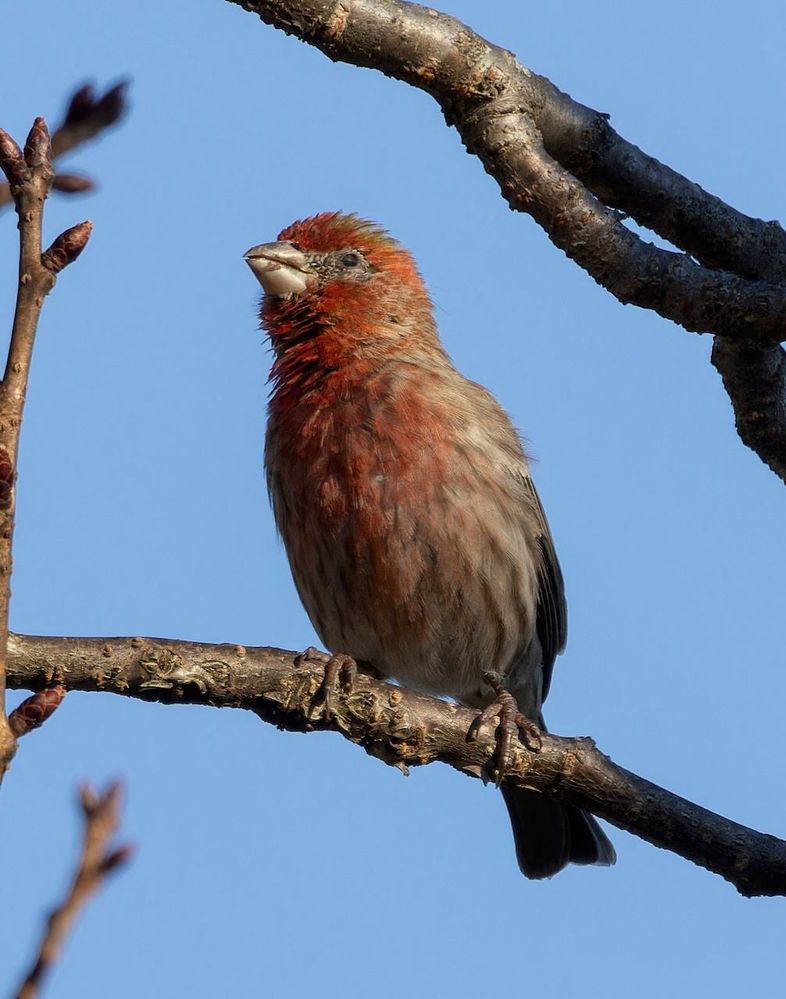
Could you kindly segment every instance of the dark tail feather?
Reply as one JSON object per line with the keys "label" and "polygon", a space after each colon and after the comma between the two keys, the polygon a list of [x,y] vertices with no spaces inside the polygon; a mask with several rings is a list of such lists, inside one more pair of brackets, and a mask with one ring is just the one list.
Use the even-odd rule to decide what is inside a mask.
{"label": "dark tail feather", "polygon": [[593,816],[578,808],[533,791],[502,787],[502,794],[510,816],[519,866],[525,876],[532,879],[550,878],[569,863],[608,866],[615,864],[616,856],[613,846]]}

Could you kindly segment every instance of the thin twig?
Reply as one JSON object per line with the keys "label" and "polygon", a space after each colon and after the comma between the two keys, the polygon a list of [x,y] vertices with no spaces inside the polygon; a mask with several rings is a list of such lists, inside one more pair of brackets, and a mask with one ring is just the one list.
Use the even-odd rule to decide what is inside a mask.
{"label": "thin twig", "polygon": [[[96,95],[93,86],[89,84],[82,85],[71,95],[62,121],[52,134],[52,157],[53,163],[69,152],[98,137],[115,124],[125,115],[128,106],[127,95],[128,81],[123,80],[114,85],[102,94]],[[77,194],[92,190],[95,186],[93,180],[80,174],[57,171],[51,189],[67,194]],[[10,184],[0,184],[0,210],[13,201]]]}
{"label": "thin twig", "polygon": [[99,794],[88,785],[82,787],[79,794],[79,802],[85,822],[82,850],[72,883],[62,903],[53,910],[49,916],[34,960],[15,995],[15,999],[37,999],[44,979],[60,956],[66,939],[83,907],[103,884],[108,874],[127,863],[133,852],[129,845],[111,848],[109,844],[118,827],[122,788],[119,783],[112,783],[103,794]]}
{"label": "thin twig", "polygon": [[[9,645],[9,686],[36,689],[59,685],[68,690],[101,691],[151,701],[243,708],[253,711],[264,721],[291,731],[334,730],[389,765],[402,769],[439,761],[473,777],[481,777],[495,747],[490,730],[476,742],[467,742],[467,733],[475,715],[471,710],[380,681],[361,672],[351,690],[337,689],[332,698],[330,719],[316,696],[324,676],[320,667],[304,662],[295,665],[295,653],[277,649],[194,643],[148,638],[53,638],[12,635]],[[719,816],[615,765],[588,740],[544,735],[540,753],[516,744],[504,783],[529,788],[570,801],[643,838],[724,877],[744,895],[786,895],[786,842]]]}
{"label": "thin twig", "polygon": [[44,204],[53,180],[49,134],[43,118],[38,117],[30,131],[23,152],[6,132],[0,129],[0,166],[8,179],[10,190],[19,219],[20,253],[16,306],[4,376],[0,388],[0,782],[15,752],[16,739],[5,713],[5,671],[15,506],[15,485],[19,437],[34,341],[44,298],[54,286],[57,273],[77,257],[86,244],[91,230],[91,223],[84,222],[60,235],[46,252],[42,253],[42,228]]}

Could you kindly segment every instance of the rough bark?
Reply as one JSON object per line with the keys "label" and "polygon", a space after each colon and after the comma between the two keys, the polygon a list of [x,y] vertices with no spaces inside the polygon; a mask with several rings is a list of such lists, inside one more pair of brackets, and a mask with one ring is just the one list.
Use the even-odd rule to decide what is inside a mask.
{"label": "rough bark", "polygon": [[[67,690],[100,691],[150,701],[248,709],[279,728],[297,732],[334,730],[384,762],[402,769],[438,761],[474,777],[482,776],[493,752],[493,732],[487,730],[475,743],[466,740],[474,714],[471,710],[389,684],[360,672],[351,691],[337,690],[331,701],[332,717],[327,721],[318,694],[323,676],[321,668],[306,661],[295,665],[295,654],[278,649],[192,643],[150,638],[59,638],[12,635],[9,644],[8,684],[12,687],[36,690],[61,687]],[[756,832],[677,796],[613,764],[590,739],[562,738],[544,733],[542,751],[534,753],[516,744],[505,783],[551,794],[585,808],[660,847],[668,849],[726,878],[743,895],[786,895],[786,841]]]}
{"label": "rough bark", "polygon": [[[778,343],[786,336],[780,305],[786,271],[786,234],[779,224],[747,217],[617,135],[605,115],[575,102],[545,78],[529,71],[509,52],[486,41],[455,18],[402,0],[232,0],[264,21],[320,49],[333,60],[375,69],[427,92],[439,102],[448,123],[456,127],[469,151],[479,157],[513,209],[529,212],[558,246],[621,301],[649,308],[691,330],[719,335],[712,359],[732,400],[739,436],[786,482],[786,356]],[[624,226],[626,214],[685,251],[677,254],[648,244]]]}

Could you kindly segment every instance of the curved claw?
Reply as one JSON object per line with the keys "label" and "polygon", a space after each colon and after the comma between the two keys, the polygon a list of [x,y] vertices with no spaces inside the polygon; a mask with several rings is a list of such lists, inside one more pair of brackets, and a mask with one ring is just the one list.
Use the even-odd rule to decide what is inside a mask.
{"label": "curved claw", "polygon": [[343,654],[327,654],[311,646],[298,655],[295,659],[295,665],[299,666],[305,663],[312,663],[324,666],[324,676],[322,682],[315,698],[316,703],[321,699],[323,704],[323,717],[325,721],[330,721],[334,717],[332,707],[333,694],[338,681],[344,691],[351,691],[356,678],[358,669],[356,661],[350,656]]}
{"label": "curved claw", "polygon": [[498,674],[486,672],[483,679],[495,693],[496,698],[479,713],[473,721],[467,734],[468,741],[475,741],[482,726],[490,722],[494,717],[498,717],[495,740],[495,750],[492,758],[494,779],[497,786],[503,781],[508,766],[514,737],[520,733],[527,748],[536,753],[542,748],[541,731],[537,724],[520,712],[516,701],[512,694],[503,686],[501,678]]}

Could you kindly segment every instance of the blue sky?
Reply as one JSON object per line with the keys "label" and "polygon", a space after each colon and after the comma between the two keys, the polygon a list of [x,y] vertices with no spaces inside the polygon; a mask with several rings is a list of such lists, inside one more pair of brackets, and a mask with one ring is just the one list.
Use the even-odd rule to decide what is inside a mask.
{"label": "blue sky", "polygon": [[[268,508],[261,467],[268,356],[256,323],[258,289],[241,256],[295,218],[328,209],[353,210],[383,223],[415,253],[431,290],[445,343],[461,370],[496,393],[526,437],[567,580],[570,644],[557,667],[546,716],[557,734],[591,734],[617,762],[701,804],[765,831],[786,832],[780,737],[786,685],[780,629],[784,599],[784,487],[735,436],[729,402],[707,360],[711,342],[613,299],[555,249],[530,218],[512,213],[428,97],[371,72],[338,65],[220,0],[102,6],[76,0],[36,15],[19,3],[4,12],[5,52],[0,68],[0,124],[21,140],[36,113],[56,121],[66,94],[81,81],[132,77],[132,111],[123,127],[68,162],[100,179],[100,192],[82,199],[52,198],[45,220],[49,236],[88,216],[96,227],[90,246],[47,301],[36,352],[22,443],[12,625],[18,631],[53,634],[152,635],[304,648],[316,639],[297,599]],[[242,712],[148,705],[106,696],[72,694],[45,728],[25,739],[4,788],[0,875],[6,899],[0,965],[9,984],[28,959],[43,913],[63,886],[79,836],[72,798],[77,781],[122,775],[129,785],[124,834],[138,845],[138,858],[85,913],[47,994],[55,997],[272,995],[409,996],[546,993],[566,997],[773,994],[782,983],[783,902],[741,899],[721,879],[613,829],[619,860],[614,870],[573,869],[537,885],[519,876],[501,801],[494,791],[434,765],[403,778],[334,735],[285,735]],[[585,103],[607,112],[619,132],[745,212],[768,219],[786,216],[783,178],[786,14],[776,2],[661,4],[446,2],[442,5]],[[15,228],[8,212],[0,221],[0,308],[9,323],[15,279]]]}

